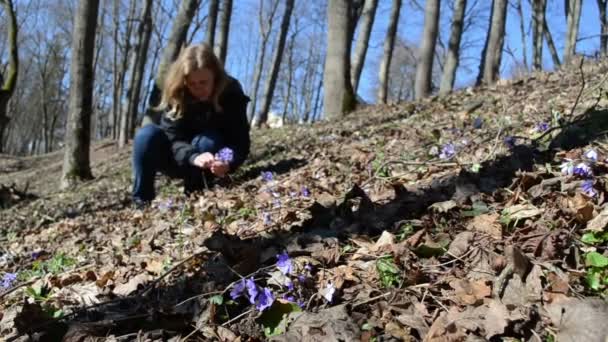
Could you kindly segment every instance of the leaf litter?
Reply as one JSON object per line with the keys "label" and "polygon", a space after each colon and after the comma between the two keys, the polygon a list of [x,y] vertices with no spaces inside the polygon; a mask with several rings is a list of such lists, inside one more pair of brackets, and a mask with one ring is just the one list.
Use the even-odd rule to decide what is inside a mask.
{"label": "leaf litter", "polygon": [[251,163],[237,174],[189,199],[180,194],[179,182],[162,178],[158,183],[160,194],[151,208],[139,212],[129,207],[129,153],[104,144],[105,157],[94,164],[94,174],[103,175],[71,192],[57,192],[45,187],[57,174],[29,171],[9,174],[18,183],[36,177],[31,196],[15,197],[0,214],[4,227],[0,258],[2,280],[0,334],[5,340],[104,337],[115,341],[185,339],[306,341],[373,340],[450,341],[512,339],[574,340],[603,341],[606,337],[606,299],[608,282],[606,180],[608,146],[602,136],[608,125],[605,113],[608,103],[599,96],[607,66],[602,62],[582,67],[588,86],[573,111],[581,76],[575,68],[462,91],[449,96],[408,103],[361,108],[338,124],[326,123],[255,132]]}

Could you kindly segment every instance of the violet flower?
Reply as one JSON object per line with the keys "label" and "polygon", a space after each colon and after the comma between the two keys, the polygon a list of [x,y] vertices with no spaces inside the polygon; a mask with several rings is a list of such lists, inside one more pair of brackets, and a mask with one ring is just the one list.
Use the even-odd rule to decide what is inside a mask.
{"label": "violet flower", "polygon": [[263,171],[261,174],[263,180],[267,182],[269,182],[273,180],[273,176],[272,172],[268,171]]}
{"label": "violet flower", "polygon": [[301,191],[302,196],[307,198],[310,197],[311,194],[309,189],[305,186],[302,186]]}
{"label": "violet flower", "polygon": [[448,160],[454,157],[456,153],[454,145],[451,143],[449,143],[442,146],[441,152],[439,156],[442,159]]}
{"label": "violet flower", "polygon": [[231,296],[232,300],[235,300],[240,297],[245,289],[246,285],[246,280],[243,278],[241,281],[235,284],[234,284],[233,288],[230,293],[230,298]]}
{"label": "violet flower", "polygon": [[592,150],[588,150],[584,155],[585,157],[593,162],[597,162],[598,156],[597,152],[595,150],[591,149]]}
{"label": "violet flower", "polygon": [[253,277],[252,277],[248,279],[247,279],[245,283],[246,288],[249,296],[249,300],[251,304],[255,304],[256,298],[259,294],[258,288],[253,279]]}
{"label": "violet flower", "polygon": [[562,163],[560,167],[561,168],[561,172],[563,175],[567,175],[570,176],[574,174],[574,165],[572,161],[570,160],[566,160],[566,161]]}
{"label": "violet flower", "polygon": [[573,170],[573,174],[584,178],[588,178],[593,176],[593,173],[590,167],[584,163],[579,163]]}
{"label": "violet flower", "polygon": [[271,290],[265,287],[259,294],[257,298],[256,307],[259,311],[263,311],[268,308],[272,305],[275,299],[273,294],[272,294]]}
{"label": "violet flower", "polygon": [[5,273],[2,279],[2,288],[7,289],[11,288],[13,284],[17,279],[17,273],[7,273],[9,272]]}
{"label": "violet flower", "polygon": [[542,132],[540,133],[547,131],[549,128],[549,124],[545,122],[540,122],[542,123],[538,123],[535,128],[537,132]]}
{"label": "violet flower", "polygon": [[293,270],[293,266],[292,261],[286,252],[277,255],[278,260],[276,265],[278,269],[285,275],[286,275],[290,274]]}
{"label": "violet flower", "polygon": [[510,149],[514,148],[516,143],[516,138],[515,138],[512,136],[506,136],[503,141],[506,146]]}
{"label": "violet flower", "polygon": [[585,195],[589,196],[590,197],[594,197],[598,194],[597,193],[593,187],[593,181],[591,180],[585,180],[581,185],[581,189]]}
{"label": "violet flower", "polygon": [[227,164],[232,162],[234,159],[234,153],[232,149],[227,147],[223,147],[225,148],[220,149],[218,153],[216,154],[215,158]]}

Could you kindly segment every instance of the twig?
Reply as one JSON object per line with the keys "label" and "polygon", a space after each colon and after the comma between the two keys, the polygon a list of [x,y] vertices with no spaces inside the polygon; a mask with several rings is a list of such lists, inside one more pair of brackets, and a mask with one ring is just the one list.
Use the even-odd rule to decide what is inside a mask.
{"label": "twig", "polygon": [[172,267],[167,271],[148,285],[146,289],[142,292],[140,296],[145,297],[159,282],[170,274],[178,268],[191,260],[200,256],[200,255],[210,252],[206,249],[203,249],[205,250],[193,254]]}
{"label": "twig", "polygon": [[581,76],[581,82],[582,84],[574,104],[570,111],[569,118],[571,118],[579,102],[585,87],[586,83],[584,72],[582,66],[583,68],[583,63],[584,59],[582,58],[581,57],[579,65],[579,69]]}
{"label": "twig", "polygon": [[384,293],[384,294],[373,297],[370,298],[365,300],[358,303],[355,303],[352,307],[353,309],[359,306],[367,304],[376,300],[379,299],[389,296],[393,291],[391,291]]}
{"label": "twig", "polygon": [[232,323],[249,314],[254,311],[252,310],[254,309],[250,309],[246,311],[233,318],[226,322],[221,325],[224,326],[224,327]]}

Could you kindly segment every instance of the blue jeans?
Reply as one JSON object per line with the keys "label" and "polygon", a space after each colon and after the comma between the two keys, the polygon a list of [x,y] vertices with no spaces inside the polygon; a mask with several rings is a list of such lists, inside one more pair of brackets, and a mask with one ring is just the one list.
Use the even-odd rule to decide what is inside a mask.
{"label": "blue jeans", "polygon": [[[154,185],[156,172],[161,172],[172,178],[182,178],[184,182],[185,193],[189,193],[203,189],[203,169],[190,165],[178,166],[173,157],[170,141],[162,129],[154,124],[148,124],[137,131],[133,143],[133,157],[132,161],[134,181],[132,195],[134,200],[145,201],[151,201],[155,196],[155,189]],[[199,153],[209,152],[216,153],[221,147],[221,138],[216,131],[208,131],[194,137],[191,143]]]}

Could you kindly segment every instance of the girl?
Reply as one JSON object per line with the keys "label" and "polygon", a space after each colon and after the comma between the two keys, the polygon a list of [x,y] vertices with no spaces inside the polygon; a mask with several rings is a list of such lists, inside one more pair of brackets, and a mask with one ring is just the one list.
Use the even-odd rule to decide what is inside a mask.
{"label": "girl", "polygon": [[[213,176],[222,177],[238,168],[247,157],[250,147],[249,126],[246,114],[246,107],[250,99],[243,93],[240,83],[235,79],[227,75],[221,63],[207,44],[189,46],[182,51],[175,62],[170,66],[165,78],[160,108],[163,112],[159,126],[151,123],[141,128],[136,134],[133,144],[133,171],[134,175],[133,200],[138,207],[146,206],[155,196],[154,181],[157,170],[169,176],[184,179],[184,186],[186,194],[203,189],[203,172],[209,177]],[[222,156],[215,155],[221,150]]]}

